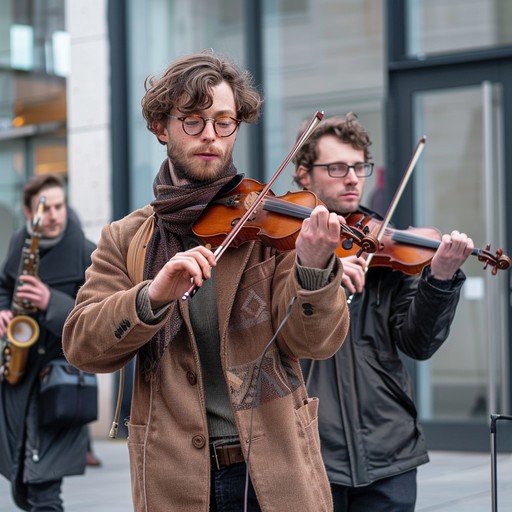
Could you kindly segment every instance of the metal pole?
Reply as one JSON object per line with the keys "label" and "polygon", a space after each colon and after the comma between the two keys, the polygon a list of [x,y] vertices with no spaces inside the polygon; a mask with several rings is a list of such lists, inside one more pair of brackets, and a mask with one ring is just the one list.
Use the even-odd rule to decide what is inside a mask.
{"label": "metal pole", "polygon": [[490,425],[490,439],[491,461],[491,492],[492,512],[497,512],[497,460],[496,453],[497,455],[496,438],[496,425],[497,421],[501,419],[512,420],[512,416],[501,415],[497,414],[491,414],[490,416],[491,420]]}

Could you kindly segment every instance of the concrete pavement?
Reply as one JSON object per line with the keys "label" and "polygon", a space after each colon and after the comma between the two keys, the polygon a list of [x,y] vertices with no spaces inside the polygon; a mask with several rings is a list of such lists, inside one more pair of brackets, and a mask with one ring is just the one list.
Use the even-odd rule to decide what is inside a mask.
{"label": "concrete pavement", "polygon": [[[492,512],[491,499],[491,468],[490,455],[486,453],[430,452],[431,462],[418,469],[419,492],[416,510],[420,512]],[[125,440],[94,440],[95,453],[104,461],[100,468],[87,468],[85,476],[65,478],[63,496],[67,512],[128,512],[132,510],[127,448]],[[512,511],[512,454],[498,455],[498,512]],[[0,512],[13,512],[17,510],[11,500],[9,487],[5,479],[0,477]]]}

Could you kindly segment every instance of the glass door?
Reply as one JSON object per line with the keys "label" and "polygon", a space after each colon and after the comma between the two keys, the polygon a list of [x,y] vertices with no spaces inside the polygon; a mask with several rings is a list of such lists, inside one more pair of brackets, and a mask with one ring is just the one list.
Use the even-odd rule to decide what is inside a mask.
{"label": "glass door", "polygon": [[[418,226],[435,226],[443,233],[456,229],[472,237],[476,247],[485,248],[487,243],[491,243],[490,252],[495,252],[504,240],[504,225],[505,221],[502,132],[502,86],[498,83],[485,82],[480,85],[416,92],[413,97],[414,130],[418,139],[423,134],[427,134],[427,144],[414,183],[414,217]],[[485,422],[491,412],[508,413],[509,395],[505,377],[508,373],[506,305],[507,293],[507,271],[492,275],[491,269],[483,270],[483,264],[474,256],[462,267],[467,277],[449,338],[432,359],[418,364],[418,404],[421,422]]]}

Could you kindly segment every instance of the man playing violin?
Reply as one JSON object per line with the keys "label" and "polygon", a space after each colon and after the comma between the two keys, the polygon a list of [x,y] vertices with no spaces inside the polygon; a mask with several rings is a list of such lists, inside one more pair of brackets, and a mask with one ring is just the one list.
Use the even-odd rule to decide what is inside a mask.
{"label": "man playing violin", "polygon": [[[419,276],[408,276],[391,268],[374,266],[366,269],[365,257],[350,256],[341,258],[344,270],[342,284],[350,298],[350,332],[342,347],[332,358],[320,361],[303,361],[303,368],[309,393],[319,398],[319,424],[322,452],[331,485],[335,512],[406,512],[414,510],[416,498],[416,467],[429,461],[425,443],[413,400],[412,382],[399,356],[398,349],[417,361],[430,358],[448,337],[465,277],[460,268],[472,251],[474,242],[463,233],[454,231],[449,235],[445,234],[430,263]],[[371,142],[368,134],[355,115],[350,113],[343,117],[334,117],[322,121],[311,137],[295,156],[296,173],[295,180],[300,186],[317,194],[330,210],[344,216],[356,212],[382,220],[381,216],[360,204],[366,178],[373,172],[369,149]]]}
{"label": "man playing violin", "polygon": [[[260,511],[332,511],[329,485],[319,447],[316,400],[307,396],[298,358],[330,358],[339,348],[348,330],[348,307],[341,286],[343,269],[336,255],[342,218],[319,205],[303,224],[294,250],[280,253],[256,239],[229,249],[217,260],[211,250],[199,244],[192,232],[195,221],[219,192],[229,190],[238,179],[231,157],[240,123],[257,121],[262,101],[249,74],[211,51],[179,58],[158,78],[148,79],[142,105],[147,127],[165,147],[167,155],[154,181],[155,201],[121,220],[105,226],[86,279],[64,329],[64,352],[75,366],[95,372],[113,372],[137,356],[128,441],[135,511],[167,512],[228,511]],[[126,256],[130,241],[146,218],[154,216],[154,228],[147,246],[142,282],[131,282]],[[200,289],[188,300],[182,300],[193,284]]]}

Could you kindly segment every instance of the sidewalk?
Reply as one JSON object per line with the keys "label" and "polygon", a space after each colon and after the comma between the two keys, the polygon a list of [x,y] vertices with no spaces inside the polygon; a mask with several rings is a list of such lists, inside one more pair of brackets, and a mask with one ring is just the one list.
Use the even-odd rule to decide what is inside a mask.
{"label": "sidewalk", "polygon": [[[419,468],[418,474],[419,490],[416,512],[491,512],[491,466],[489,453],[430,452],[431,462]],[[87,468],[85,476],[71,477],[64,480],[63,496],[67,512],[128,512],[132,510],[127,448],[125,440],[93,440],[95,452],[103,462],[103,466],[98,468]],[[498,456],[498,512],[512,511],[512,456],[507,454]],[[10,496],[10,490],[6,480],[0,477],[0,512],[16,512]]]}

